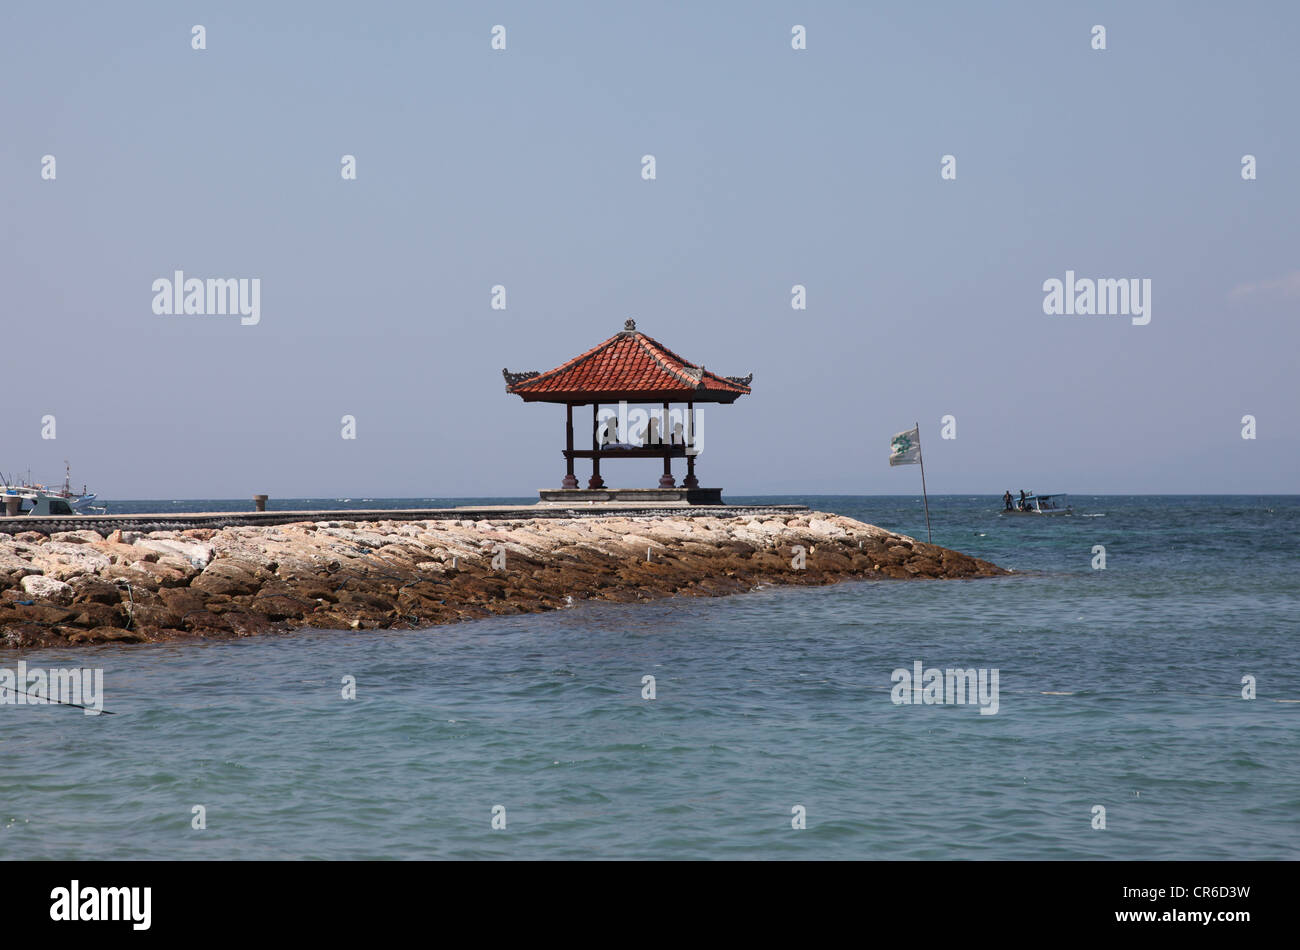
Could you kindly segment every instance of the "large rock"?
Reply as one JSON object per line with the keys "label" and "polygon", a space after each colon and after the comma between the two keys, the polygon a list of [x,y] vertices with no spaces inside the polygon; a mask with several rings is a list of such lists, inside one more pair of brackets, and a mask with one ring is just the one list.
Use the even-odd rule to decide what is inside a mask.
{"label": "large rock", "polygon": [[32,563],[45,574],[56,579],[65,580],[83,574],[93,574],[109,566],[111,560],[88,543],[72,543],[57,541],[51,541],[32,551]]}
{"label": "large rock", "polygon": [[171,555],[178,555],[199,571],[204,569],[215,556],[215,551],[212,545],[191,541],[185,541],[177,539],[161,539],[145,538],[136,542],[134,547],[157,552],[160,556]]}
{"label": "large rock", "polygon": [[[171,563],[165,563],[167,558],[160,558],[159,562],[155,563],[145,562],[137,562],[131,566],[137,572],[147,576],[151,579],[150,587],[175,587],[185,585],[196,572],[189,563],[178,558],[173,558]],[[120,565],[113,565],[114,570],[120,569]]]}
{"label": "large rock", "polygon": [[77,531],[55,532],[50,535],[50,541],[78,544],[89,544],[101,542],[103,538],[99,533],[92,530],[75,530]]}
{"label": "large rock", "polygon": [[139,569],[142,565],[129,566],[121,564],[113,564],[101,572],[100,576],[114,582],[120,581],[131,589],[155,591],[160,586],[158,578]]}
{"label": "large rock", "polygon": [[0,574],[15,574],[19,577],[27,574],[40,573],[39,568],[35,567],[31,560],[16,553],[10,553],[0,549]]}
{"label": "large rock", "polygon": [[145,632],[105,626],[74,632],[67,638],[69,643],[123,642],[128,643],[145,642],[149,639]]}
{"label": "large rock", "polygon": [[110,540],[94,545],[95,549],[109,558],[110,562],[116,564],[130,565],[138,561],[157,561],[160,555],[155,551],[137,547],[133,544],[127,544]]}
{"label": "large rock", "polygon": [[96,603],[108,605],[115,605],[123,598],[125,592],[114,583],[99,576],[81,575],[67,582],[74,593],[73,600],[78,603]]}
{"label": "large rock", "polygon": [[21,585],[24,591],[33,599],[46,601],[66,607],[72,603],[74,592],[70,585],[57,579],[40,575],[29,575],[22,578]]}
{"label": "large rock", "polygon": [[234,595],[253,594],[260,589],[264,577],[257,566],[224,558],[213,561],[190,584],[191,588],[210,594],[223,594]]}

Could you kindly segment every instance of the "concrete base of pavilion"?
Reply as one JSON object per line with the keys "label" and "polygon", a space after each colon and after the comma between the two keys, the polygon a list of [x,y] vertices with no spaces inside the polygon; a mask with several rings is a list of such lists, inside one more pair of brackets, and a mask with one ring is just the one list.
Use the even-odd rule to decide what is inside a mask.
{"label": "concrete base of pavilion", "polygon": [[680,488],[626,489],[539,489],[539,505],[590,505],[609,504],[624,507],[628,505],[658,504],[671,505],[704,505],[717,506],[724,505],[721,488]]}

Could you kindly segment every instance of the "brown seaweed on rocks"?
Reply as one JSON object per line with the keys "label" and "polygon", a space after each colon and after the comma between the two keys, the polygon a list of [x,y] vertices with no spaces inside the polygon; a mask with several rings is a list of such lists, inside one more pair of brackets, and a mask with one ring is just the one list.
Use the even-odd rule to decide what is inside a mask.
{"label": "brown seaweed on rocks", "polygon": [[742,516],[587,517],[564,519],[297,522],[283,525],[151,532],[77,530],[45,535],[30,531],[0,535],[0,646],[26,648],[109,642],[131,643],[200,638],[236,638],[306,627],[343,630],[412,629],[489,616],[555,610],[583,600],[633,602],[673,595],[714,596],[747,591],[761,585],[823,585],[849,579],[924,579],[988,577],[1010,573],[991,563],[838,515],[811,512],[798,515]]}

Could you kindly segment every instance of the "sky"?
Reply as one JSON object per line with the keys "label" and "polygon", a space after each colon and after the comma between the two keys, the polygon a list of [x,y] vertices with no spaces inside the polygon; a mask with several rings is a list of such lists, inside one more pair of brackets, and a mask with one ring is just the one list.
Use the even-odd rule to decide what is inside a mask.
{"label": "sky", "polygon": [[[564,408],[508,396],[500,370],[548,370],[620,331],[626,318],[674,351],[723,375],[753,374],[753,395],[704,410],[699,480],[731,495],[916,492],[917,468],[887,466],[890,436],[919,422],[931,493],[1296,493],[1300,471],[1300,178],[1300,5],[1288,2],[1198,3],[736,2],[560,3],[11,3],[0,7],[0,318],[5,406],[0,471],[61,483],[64,463],[103,498],[523,496],[561,484]],[[260,280],[259,316],[155,314],[153,282],[178,270],[194,277]],[[1080,278],[1150,280],[1149,324],[1120,315],[1045,314],[1045,283]],[[604,466],[609,485],[653,488],[659,463],[630,459]],[[806,309],[792,308],[794,285],[806,287]],[[355,156],[356,179],[343,178],[343,155]]]}

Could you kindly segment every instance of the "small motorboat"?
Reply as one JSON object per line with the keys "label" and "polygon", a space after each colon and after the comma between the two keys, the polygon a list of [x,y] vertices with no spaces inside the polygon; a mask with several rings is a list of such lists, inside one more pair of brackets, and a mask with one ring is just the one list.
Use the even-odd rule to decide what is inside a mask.
{"label": "small motorboat", "polygon": [[1054,494],[1028,494],[1023,501],[1016,500],[1010,509],[1005,508],[1001,510],[1002,514],[1061,515],[1072,515],[1072,509],[1067,500],[1067,495],[1063,493]]}

